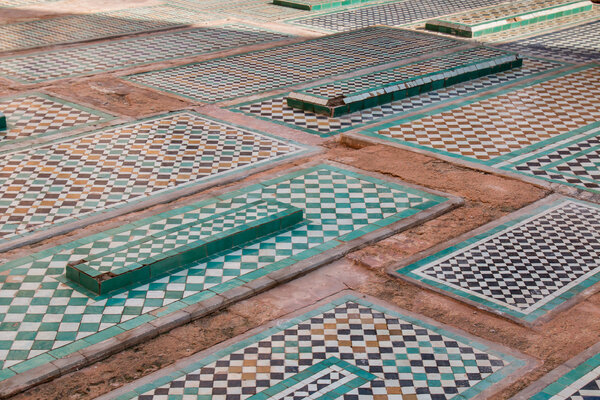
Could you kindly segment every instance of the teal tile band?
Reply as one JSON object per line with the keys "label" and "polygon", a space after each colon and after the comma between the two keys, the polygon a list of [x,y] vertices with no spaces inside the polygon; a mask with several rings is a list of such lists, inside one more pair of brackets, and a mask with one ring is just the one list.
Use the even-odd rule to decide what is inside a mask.
{"label": "teal tile band", "polygon": [[325,10],[339,7],[355,5],[369,2],[375,0],[273,0],[273,4],[286,7],[294,8],[302,10],[314,11]]}
{"label": "teal tile band", "polygon": [[7,129],[6,117],[5,116],[1,111],[0,114],[0,131],[2,131]]}

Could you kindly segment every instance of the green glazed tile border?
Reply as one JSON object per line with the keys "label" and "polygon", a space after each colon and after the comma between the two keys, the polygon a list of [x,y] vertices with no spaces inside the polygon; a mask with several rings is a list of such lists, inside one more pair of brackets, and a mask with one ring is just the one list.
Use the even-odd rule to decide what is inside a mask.
{"label": "green glazed tile border", "polygon": [[577,381],[584,378],[588,374],[600,367],[600,353],[588,358],[571,370],[560,377],[555,381],[547,386],[529,398],[533,400],[542,400],[549,399],[557,395],[569,387],[578,383]]}
{"label": "green glazed tile border", "polygon": [[316,11],[325,10],[340,7],[359,4],[367,3],[375,0],[331,0],[327,1],[296,0],[273,0],[273,4],[281,6],[294,8],[303,10]]}

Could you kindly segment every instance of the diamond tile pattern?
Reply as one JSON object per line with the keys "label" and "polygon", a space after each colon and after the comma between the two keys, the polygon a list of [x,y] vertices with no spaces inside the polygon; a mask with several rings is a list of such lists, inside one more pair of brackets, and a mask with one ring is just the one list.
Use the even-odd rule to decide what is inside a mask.
{"label": "diamond tile pattern", "polygon": [[377,25],[397,26],[456,12],[502,3],[505,0],[448,0],[443,2],[430,0],[408,0],[401,2],[389,3],[368,7],[364,7],[347,11],[331,13],[318,16],[299,19],[294,21],[295,24],[332,31],[345,31]]}
{"label": "diamond tile pattern", "polygon": [[54,18],[0,25],[0,36],[2,40],[0,44],[0,51],[16,50],[40,47],[64,43],[71,43],[89,40],[156,30],[202,22],[211,19],[207,14],[191,10],[163,5],[158,6],[134,8],[93,14],[83,14],[63,16]]}
{"label": "diamond tile pattern", "polygon": [[87,213],[100,211],[172,188],[182,187],[212,177],[261,162],[277,159],[300,151],[299,147],[283,141],[206,119],[190,113],[180,113],[158,117],[124,126],[108,128],[80,137],[60,141],[25,150],[5,154],[0,161],[0,184],[4,188],[0,193],[0,238],[7,238],[49,226],[63,220],[82,217]]}
{"label": "diamond tile pattern", "polygon": [[447,256],[416,269],[415,274],[454,287],[504,306],[527,314],[572,288],[580,280],[600,270],[600,212],[598,208],[579,203],[566,202],[514,226],[480,240],[465,248],[452,252]]}
{"label": "diamond tile pattern", "polygon": [[593,100],[600,96],[600,80],[596,79],[600,71],[600,67],[594,66],[503,94],[473,102],[451,110],[385,128],[378,131],[378,135],[416,144],[428,148],[481,161],[488,161],[531,145],[580,128],[600,120],[600,111]]}
{"label": "diamond tile pattern", "polygon": [[186,57],[248,45],[282,39],[289,36],[242,25],[226,25],[207,28],[199,28],[122,40],[118,40],[91,45],[0,59],[0,74],[12,79],[27,83],[40,82],[85,74],[102,72],[165,60]]}
{"label": "diamond tile pattern", "polygon": [[[423,192],[356,174],[328,166],[318,166],[235,192],[230,195],[177,209],[94,237],[80,240],[26,260],[0,274],[0,334],[5,342],[0,347],[0,363],[6,368],[56,349],[61,353],[49,353],[60,358],[65,351],[62,347],[127,321],[183,299],[190,305],[196,302],[192,296],[210,289],[215,290],[222,284],[235,284],[236,278],[252,272],[261,276],[273,271],[274,263],[300,256],[308,249],[316,250],[319,245],[335,246],[344,236],[391,217],[404,213],[412,214],[445,200]],[[58,280],[64,273],[66,265],[143,238],[224,212],[263,198],[270,198],[303,209],[307,223],[293,229],[215,257],[208,262],[198,262],[168,276],[106,298],[92,299]],[[87,343],[77,342],[85,347]]]}
{"label": "diamond tile pattern", "polygon": [[268,388],[329,357],[335,357],[378,377],[360,387],[338,397],[345,400],[415,398],[449,399],[467,391],[504,368],[509,363],[498,356],[478,349],[464,339],[449,337],[437,331],[352,301],[348,301],[311,317],[299,317],[301,322],[274,332],[269,336],[256,341],[248,340],[243,348],[226,350],[227,354],[211,362],[199,362],[202,366],[157,388],[140,395],[138,400],[164,400],[185,395],[190,397],[203,396],[233,400],[245,399]]}
{"label": "diamond tile pattern", "polygon": [[0,147],[4,142],[47,134],[57,133],[67,130],[105,121],[111,117],[103,113],[97,112],[42,94],[31,94],[7,98],[0,98],[0,109],[8,119],[8,131],[0,133]]}
{"label": "diamond tile pattern", "polygon": [[529,58],[523,60],[523,67],[469,81],[446,88],[386,104],[339,117],[329,117],[290,107],[286,104],[285,95],[258,101],[254,103],[240,105],[231,108],[252,115],[297,127],[322,136],[328,136],[336,134],[343,130],[381,120],[388,117],[397,116],[428,106],[472,94],[477,91],[509,83],[515,80],[543,72],[559,66],[559,64],[548,61]]}
{"label": "diamond tile pattern", "polygon": [[18,7],[34,5],[39,4],[49,3],[58,1],[60,0],[3,0],[0,4],[0,6],[4,8],[11,7]]}
{"label": "diamond tile pattern", "polygon": [[454,39],[385,27],[375,27],[339,35],[335,35],[230,57],[129,76],[128,80],[199,101],[213,102],[255,94],[259,92],[277,89],[329,76],[427,54],[435,51],[459,46],[463,43]]}

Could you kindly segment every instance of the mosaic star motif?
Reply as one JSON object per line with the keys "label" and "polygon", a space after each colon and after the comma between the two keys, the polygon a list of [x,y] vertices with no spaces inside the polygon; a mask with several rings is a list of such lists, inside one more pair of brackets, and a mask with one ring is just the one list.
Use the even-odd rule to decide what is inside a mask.
{"label": "mosaic star motif", "polygon": [[574,130],[600,120],[600,111],[593,100],[600,96],[600,80],[596,79],[600,71],[600,67],[593,66],[526,87],[464,105],[454,109],[404,123],[391,123],[386,128],[376,131],[379,137],[395,139],[474,160],[494,162],[495,158]]}
{"label": "mosaic star motif", "polygon": [[6,115],[8,122],[8,130],[0,133],[0,146],[5,142],[46,134],[56,133],[66,130],[105,121],[112,118],[104,113],[86,109],[49,96],[38,93],[8,98],[0,98],[0,110]]}
{"label": "mosaic star motif", "polygon": [[302,42],[249,53],[162,70],[127,76],[131,81],[199,101],[213,102],[245,96],[310,81],[329,76],[427,54],[439,50],[457,47],[464,43],[454,39],[385,27],[375,27],[340,35],[328,36]]}
{"label": "mosaic star motif", "polygon": [[11,79],[29,83],[45,81],[79,75],[102,72],[165,60],[191,56],[231,48],[282,39],[289,36],[240,25],[227,25],[187,30],[100,43],[88,46],[83,46],[15,57],[0,59],[0,74]]}
{"label": "mosaic star motif", "polygon": [[118,127],[107,128],[87,135],[7,154],[0,161],[0,184],[3,189],[0,193],[0,238],[7,238],[51,225],[66,218],[81,217],[87,213],[99,211],[171,188],[182,187],[201,180],[268,160],[273,160],[301,151],[300,147],[272,138],[209,120],[190,113],[178,113]]}
{"label": "mosaic star motif", "polygon": [[[85,347],[102,337],[106,338],[132,328],[133,318],[140,317],[143,323],[154,317],[147,313],[162,307],[193,304],[198,301],[194,296],[221,292],[257,278],[333,247],[349,237],[362,236],[361,229],[375,228],[375,222],[384,225],[419,212],[440,203],[446,199],[417,190],[325,165],[320,165],[230,193],[222,199],[212,199],[161,214],[42,253],[20,261],[0,274],[0,365],[5,369],[38,356],[47,362],[55,357],[59,358],[73,351],[63,347],[72,343],[71,349]],[[93,298],[65,284],[62,279],[66,265],[152,235],[159,236],[162,232],[234,209],[263,198],[268,198],[303,209],[307,223],[296,226],[292,229],[205,260],[190,264],[170,275],[105,298]]]}
{"label": "mosaic star motif", "polygon": [[524,59],[523,67],[487,76],[438,90],[375,107],[339,117],[330,117],[305,111],[287,106],[285,95],[257,101],[252,103],[234,106],[232,110],[293,126],[321,136],[330,136],[351,128],[393,116],[398,116],[424,107],[471,94],[489,88],[509,83],[515,80],[557,68],[560,64],[544,60],[530,59]]}
{"label": "mosaic star motif", "polygon": [[[506,368],[514,359],[503,358],[492,351],[479,350],[477,344],[460,337],[450,337],[438,329],[421,326],[418,321],[360,304],[356,301],[349,300],[338,305],[331,304],[308,316],[298,317],[301,322],[270,330],[267,337],[250,338],[242,349],[225,349],[226,354],[215,361],[198,361],[199,368],[188,373],[176,372],[180,376],[161,386],[135,397],[140,400],[164,400],[181,396],[189,397],[226,398],[230,400],[254,399],[253,395],[258,393],[257,399],[315,399],[335,386],[336,380],[328,376],[322,379],[319,374],[310,374],[310,368],[335,360],[342,360],[360,374],[358,388],[341,388],[329,397],[347,400],[386,399],[415,399],[420,398],[449,399],[471,390],[467,398],[480,391],[477,385]],[[298,393],[283,395],[284,389],[295,375],[307,376],[304,381],[320,381],[322,393],[312,397],[303,397]],[[345,375],[348,382],[352,379],[350,369],[339,368],[340,372],[325,370],[340,380],[339,373]],[[267,388],[272,395],[259,396]]]}
{"label": "mosaic star motif", "polygon": [[517,316],[531,315],[548,303],[559,300],[561,295],[575,288],[578,284],[600,272],[600,209],[592,205],[570,201],[565,201],[546,209],[537,210],[534,215],[522,221],[514,220],[509,227],[496,232],[492,230],[460,244],[397,272],[434,285],[464,297],[470,295],[486,301],[489,306],[504,310],[513,310]]}

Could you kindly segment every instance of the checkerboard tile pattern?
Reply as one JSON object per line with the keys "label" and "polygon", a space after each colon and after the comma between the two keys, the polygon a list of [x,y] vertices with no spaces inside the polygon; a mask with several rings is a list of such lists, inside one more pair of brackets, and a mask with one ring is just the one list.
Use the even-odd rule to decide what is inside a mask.
{"label": "checkerboard tile pattern", "polygon": [[0,237],[5,240],[91,213],[103,211],[175,188],[182,188],[216,176],[268,161],[299,153],[303,148],[287,142],[203,118],[195,114],[183,112],[153,118],[128,125],[108,128],[81,136],[15,152],[6,153],[0,161],[0,183],[4,189],[0,194]]}
{"label": "checkerboard tile pattern", "polygon": [[600,248],[596,245],[600,240],[600,209],[596,205],[566,200],[562,200],[549,207],[542,207],[526,218],[519,218],[463,242],[396,272],[429,284],[461,297],[466,297],[492,308],[527,321],[531,321],[562,303],[582,289],[579,285],[587,286],[597,281],[600,270]]}
{"label": "checkerboard tile pattern", "polygon": [[162,70],[128,76],[130,81],[202,102],[213,102],[240,97],[277,89],[329,76],[427,54],[439,50],[457,47],[464,43],[450,38],[385,27],[374,27],[338,35],[334,35],[259,51]]}
{"label": "checkerboard tile pattern", "polygon": [[210,19],[209,15],[181,8],[164,5],[135,8],[92,14],[84,14],[64,16],[54,18],[0,25],[0,36],[2,40],[0,44],[0,51],[8,51],[42,47],[64,43],[73,43],[88,40],[150,31],[204,22]]}
{"label": "checkerboard tile pattern", "polygon": [[597,37],[600,37],[600,20],[596,20],[579,26],[567,28],[556,32],[552,32],[504,44],[500,47],[513,51],[543,57],[547,57],[566,60],[572,62],[581,62],[600,61],[600,42]]}
{"label": "checkerboard tile pattern", "polygon": [[18,7],[34,5],[39,4],[49,3],[58,1],[60,0],[2,0],[1,4],[0,2],[0,7],[5,7],[3,8],[12,7]]}
{"label": "checkerboard tile pattern", "polygon": [[104,72],[161,61],[203,54],[247,45],[284,39],[289,36],[243,25],[225,25],[201,28],[107,42],[91,45],[0,59],[0,75],[23,83],[34,83],[87,74]]}
{"label": "checkerboard tile pattern", "polygon": [[[149,312],[164,307],[180,308],[257,278],[334,247],[342,243],[446,201],[446,199],[414,189],[326,165],[319,165],[212,199],[180,208],[37,254],[0,267],[4,271],[0,275],[0,333],[4,341],[0,347],[0,363],[4,369],[0,378],[11,372],[15,366],[16,371],[50,361],[134,327],[155,318]],[[92,297],[91,293],[66,285],[63,276],[66,265],[143,238],[244,206],[259,199],[271,199],[303,209],[307,222],[275,235],[192,264],[172,274],[110,296]]]}
{"label": "checkerboard tile pattern", "polygon": [[[306,381],[320,380],[325,392],[334,384],[331,375],[322,378],[323,371],[315,373],[314,368],[322,363],[333,363],[340,360],[354,370],[358,387],[349,390],[350,382],[334,391],[327,397],[347,400],[413,398],[449,399],[459,397],[467,399],[472,398],[494,382],[505,377],[522,364],[521,360],[485,347],[479,343],[430,325],[420,320],[370,304],[353,296],[348,296],[310,312],[280,326],[237,343],[164,378],[126,394],[122,398],[136,398],[140,400],[160,400],[185,396],[236,399],[317,399],[322,393],[308,397],[296,394],[283,397],[277,392],[281,386],[292,385],[298,375]],[[352,380],[349,370],[342,368],[334,377],[339,378],[342,374]],[[312,391],[320,386],[313,384]]]}
{"label": "checkerboard tile pattern", "polygon": [[592,65],[534,84],[496,95],[491,95],[454,108],[450,110],[412,118],[407,122],[400,121],[388,124],[376,129],[375,136],[387,138],[430,150],[474,161],[492,164],[509,157],[519,150],[586,126],[595,122],[600,118],[600,111],[592,100],[600,96],[600,81],[596,79],[600,71],[600,67]]}
{"label": "checkerboard tile pattern", "polygon": [[107,114],[70,103],[44,94],[34,93],[14,97],[0,98],[0,110],[7,116],[8,128],[5,132],[0,132],[0,146],[23,139],[62,132],[72,129],[107,121],[114,118]]}
{"label": "checkerboard tile pattern", "polygon": [[299,128],[308,132],[322,136],[330,136],[363,125],[376,122],[386,118],[395,117],[429,106],[472,94],[476,92],[510,83],[520,79],[542,73],[561,66],[562,64],[545,60],[526,58],[523,62],[523,67],[500,73],[491,75],[442,89],[375,107],[339,117],[330,117],[290,107],[286,105],[286,95],[279,96],[234,106],[232,110],[290,126],[294,128]]}
{"label": "checkerboard tile pattern", "polygon": [[340,12],[330,13],[318,16],[298,19],[291,21],[295,24],[334,32],[345,31],[377,25],[397,26],[452,13],[501,3],[505,0],[450,0],[441,2],[430,0],[405,0],[407,1],[383,4]]}

